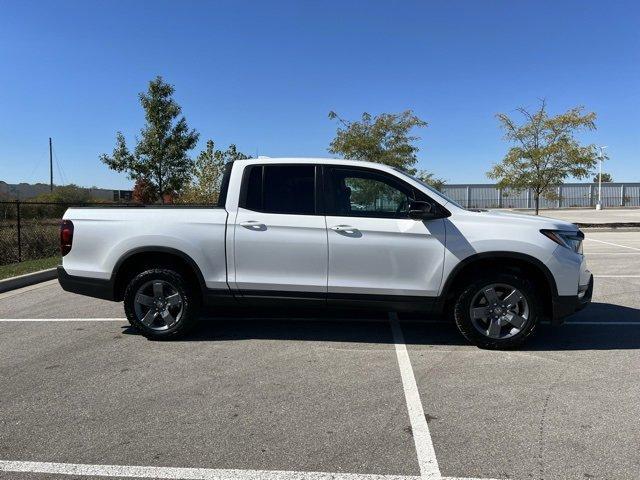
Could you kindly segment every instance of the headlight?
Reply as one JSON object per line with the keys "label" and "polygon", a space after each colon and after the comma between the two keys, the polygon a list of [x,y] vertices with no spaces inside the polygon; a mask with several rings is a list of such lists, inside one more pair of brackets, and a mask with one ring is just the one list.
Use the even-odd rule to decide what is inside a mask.
{"label": "headlight", "polygon": [[582,243],[584,238],[584,234],[581,230],[575,231],[547,230],[540,230],[541,233],[556,243],[573,251],[580,254],[583,254]]}

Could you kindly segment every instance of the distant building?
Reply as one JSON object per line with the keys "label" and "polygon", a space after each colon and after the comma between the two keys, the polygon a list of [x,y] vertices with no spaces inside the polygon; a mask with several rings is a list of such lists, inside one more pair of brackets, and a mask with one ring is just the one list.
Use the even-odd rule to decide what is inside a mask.
{"label": "distant building", "polygon": [[113,201],[116,202],[126,202],[124,203],[132,202],[133,198],[132,197],[133,192],[130,190],[113,190]]}

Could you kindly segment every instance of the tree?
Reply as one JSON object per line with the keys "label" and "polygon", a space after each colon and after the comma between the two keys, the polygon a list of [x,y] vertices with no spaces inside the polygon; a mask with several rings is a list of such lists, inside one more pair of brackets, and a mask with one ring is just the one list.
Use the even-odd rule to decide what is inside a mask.
{"label": "tree", "polygon": [[[610,183],[614,181],[612,175],[609,173],[603,172],[601,182],[604,183]],[[593,179],[594,184],[595,183],[599,183],[599,179],[600,175],[596,174]]]}
{"label": "tree", "polygon": [[[329,119],[336,119],[339,123],[335,138],[331,142],[329,149],[330,153],[342,155],[346,158],[381,163],[398,168],[416,176],[430,185],[437,189],[441,189],[445,183],[444,179],[435,178],[433,173],[418,171],[414,168],[417,158],[418,147],[413,143],[421,138],[411,134],[412,129],[426,127],[428,123],[417,117],[410,109],[398,114],[383,113],[374,118],[368,113],[363,113],[360,121],[349,122],[343,119],[333,111],[329,112]],[[368,196],[375,197],[379,192],[365,192]],[[366,186],[361,185],[363,193]]]}
{"label": "tree", "polygon": [[21,211],[24,218],[46,218],[61,217],[67,207],[74,205],[79,206],[90,202],[102,203],[104,200],[93,198],[90,189],[80,187],[74,184],[70,184],[65,186],[55,186],[53,191],[40,194],[31,200],[35,202],[51,203],[48,205],[43,204],[37,205],[31,205],[25,204],[25,206]]}
{"label": "tree", "polygon": [[157,192],[155,192],[153,187],[147,179],[143,177],[140,177],[136,180],[132,194],[132,200],[137,203],[146,204],[151,204],[156,200],[157,196]]}
{"label": "tree", "polygon": [[581,145],[575,137],[577,132],[596,130],[595,121],[597,115],[593,112],[584,113],[584,108],[579,106],[555,116],[550,116],[546,109],[546,103],[543,99],[538,111],[532,112],[523,107],[516,109],[525,119],[520,125],[502,112],[496,116],[505,132],[504,139],[514,144],[508,151],[501,163],[495,164],[487,174],[490,178],[498,180],[498,186],[518,192],[528,188],[532,190],[534,196],[536,216],[539,212],[539,203],[540,195],[553,200],[554,196],[551,186],[562,184],[567,177],[581,179],[589,176],[596,163],[597,157],[594,145]]}
{"label": "tree", "polygon": [[416,172],[413,167],[417,161],[418,147],[413,143],[420,138],[409,134],[414,128],[426,127],[427,123],[419,118],[410,110],[397,114],[382,113],[374,118],[368,113],[363,113],[360,121],[349,122],[344,120],[333,111],[329,112],[329,119],[337,119],[339,125],[335,137],[330,144],[329,153],[339,154],[347,158],[381,163],[405,170],[412,174]]}
{"label": "tree", "polygon": [[192,179],[178,200],[181,202],[188,203],[209,204],[216,203],[218,198],[225,164],[231,161],[249,158],[248,156],[238,151],[235,145],[231,144],[226,151],[216,150],[213,140],[208,140],[204,151],[199,154],[195,162]]}
{"label": "tree", "polygon": [[196,146],[199,135],[195,130],[190,130],[184,117],[180,117],[181,108],[172,97],[175,90],[173,86],[164,82],[161,76],[149,82],[148,92],[139,93],[139,99],[145,113],[146,125],[140,130],[141,137],[132,153],[128,148],[124,136],[121,132],[117,132],[116,145],[111,156],[104,154],[100,156],[100,160],[114,170],[120,172],[126,172],[131,180],[145,179],[152,189],[154,200],[159,199],[164,204],[165,194],[173,194],[180,191],[189,180],[194,163],[186,154]]}
{"label": "tree", "polygon": [[424,182],[441,192],[446,184],[445,179],[439,178],[432,173],[421,170],[414,175],[419,179]]}
{"label": "tree", "polygon": [[86,188],[80,187],[74,184],[70,184],[65,186],[56,186],[52,191],[37,196],[34,200],[41,202],[63,203],[76,204],[82,204],[93,200],[92,198],[90,190]]}

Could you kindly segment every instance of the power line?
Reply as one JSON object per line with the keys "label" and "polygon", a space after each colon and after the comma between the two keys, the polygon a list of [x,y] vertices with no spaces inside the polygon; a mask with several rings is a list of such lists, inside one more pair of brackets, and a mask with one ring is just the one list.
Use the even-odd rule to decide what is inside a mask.
{"label": "power line", "polygon": [[37,184],[37,179],[33,178],[37,170],[41,167],[43,162],[42,158],[41,158],[37,160],[36,161],[29,175],[25,180],[28,181],[35,181]]}
{"label": "power line", "polygon": [[55,147],[53,150],[53,154],[56,164],[59,173],[61,177],[62,183],[64,185],[68,184],[68,180],[65,173],[60,161],[59,161]]}

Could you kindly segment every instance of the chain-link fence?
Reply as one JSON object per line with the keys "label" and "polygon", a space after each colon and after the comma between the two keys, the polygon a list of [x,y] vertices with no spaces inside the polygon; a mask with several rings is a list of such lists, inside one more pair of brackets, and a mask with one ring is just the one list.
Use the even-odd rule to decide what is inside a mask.
{"label": "chain-link fence", "polygon": [[[27,201],[0,201],[0,266],[30,260],[34,260],[59,256],[59,230],[62,217],[65,211],[71,207],[141,207],[146,205],[139,203],[117,201],[113,202],[102,201],[84,202],[49,202]],[[202,204],[190,203],[183,206],[209,206]],[[179,203],[172,206],[180,206]]]}
{"label": "chain-link fence", "polygon": [[[446,195],[467,208],[514,208],[529,209],[534,208],[534,196],[530,190],[515,192],[498,188],[494,185],[486,184],[449,184],[444,186],[443,191]],[[540,198],[540,209],[567,208],[584,208],[595,207],[598,201],[598,184],[570,183],[551,188],[550,196]],[[640,183],[602,183],[601,203],[603,207],[640,207]]]}
{"label": "chain-link fence", "polygon": [[75,206],[109,206],[109,203],[85,203],[81,204],[41,202],[3,201],[0,204],[0,265],[4,265],[24,261],[52,257],[59,254],[59,227],[62,216],[68,207]]}

